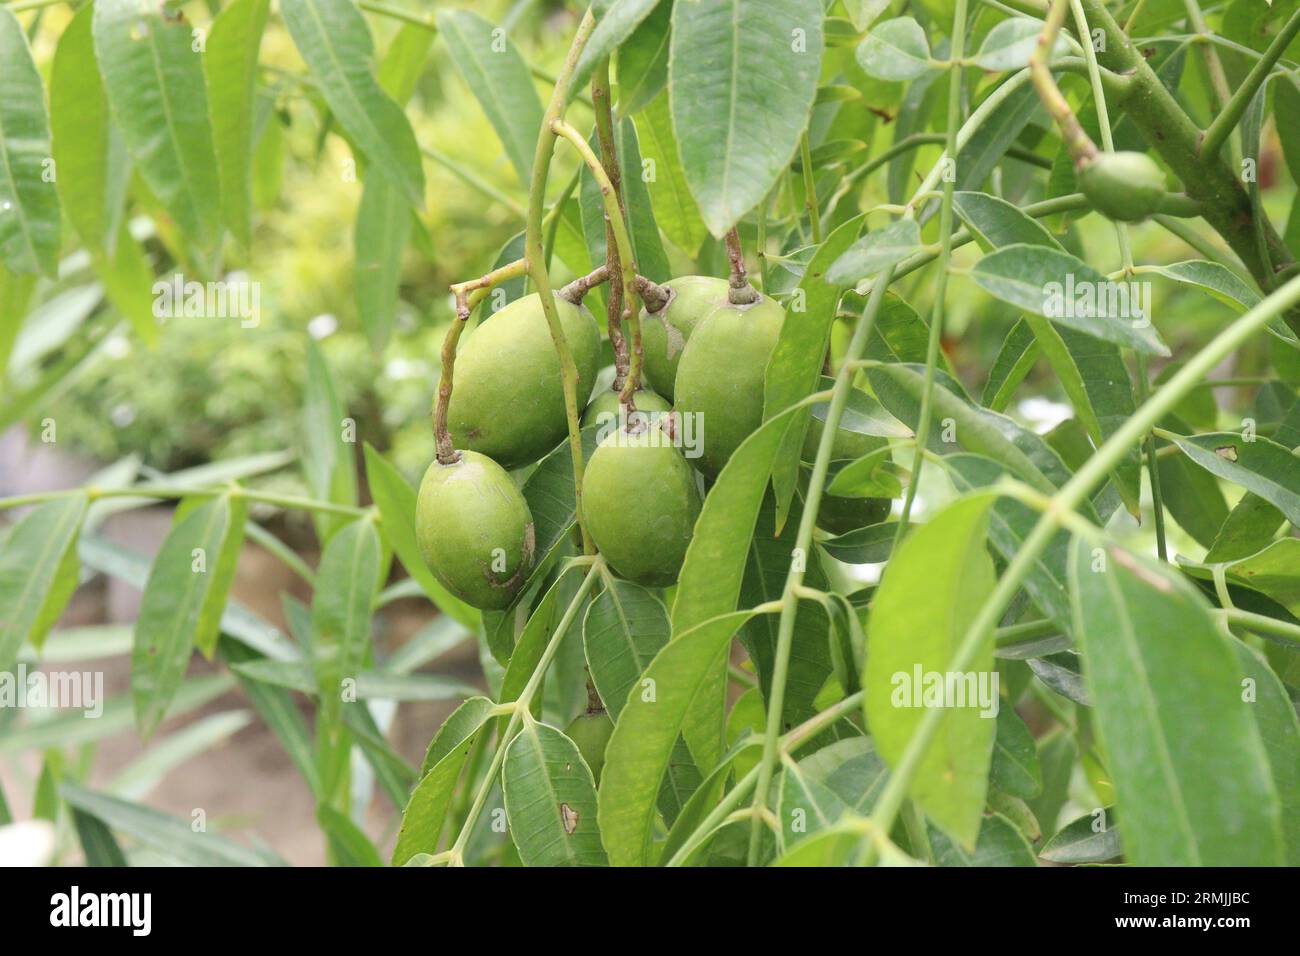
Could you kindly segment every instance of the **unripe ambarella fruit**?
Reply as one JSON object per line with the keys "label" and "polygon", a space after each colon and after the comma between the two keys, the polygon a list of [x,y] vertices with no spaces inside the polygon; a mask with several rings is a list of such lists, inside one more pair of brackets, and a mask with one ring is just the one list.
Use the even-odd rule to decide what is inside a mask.
{"label": "unripe ambarella fruit", "polygon": [[1132,222],[1143,220],[1156,212],[1166,192],[1165,175],[1156,162],[1145,153],[1130,151],[1112,153],[1100,153],[1080,169],[1077,177],[1080,189],[1095,209],[1113,220]]}
{"label": "unripe ambarella fruit", "polygon": [[887,498],[853,498],[823,494],[818,511],[817,526],[836,535],[843,534],[884,521],[890,514],[892,507],[892,500]]}
{"label": "unripe ambarella fruit", "polygon": [[671,401],[674,397],[675,379],[681,354],[696,326],[714,309],[728,302],[729,280],[715,277],[689,275],[670,280],[666,285],[672,295],[668,304],[658,312],[641,311],[640,319],[642,335],[645,380],[657,392]]}
{"label": "unripe ambarella fruit", "polygon": [[586,713],[579,715],[564,732],[576,745],[580,754],[591,770],[595,783],[599,785],[601,774],[605,760],[605,751],[615,725],[606,712]]}
{"label": "unripe ambarella fruit", "polygon": [[[588,405],[583,413],[580,425],[584,428],[595,425],[604,425],[616,422],[620,414],[620,396],[618,392],[607,389],[598,394]],[[633,395],[633,401],[637,412],[647,413],[646,418],[647,424],[652,416],[671,410],[669,403],[653,391],[646,389],[638,389]]]}
{"label": "unripe ambarella fruit", "polygon": [[618,429],[600,441],[584,472],[582,505],[585,527],[611,567],[626,580],[652,586],[666,586],[674,582],[687,550],[700,505],[695,475],[678,448],[657,424],[629,433]]}
{"label": "unripe ambarella fruit", "polygon": [[[538,294],[531,294],[509,304],[482,323],[463,340],[456,359],[454,385],[448,408],[449,430],[456,446],[490,456],[508,470],[536,461],[566,437],[567,425],[560,363]],[[586,396],[593,386],[599,362],[600,336],[596,321],[585,308],[555,297],[561,325],[578,371],[578,395]]]}
{"label": "unripe ambarella fruit", "polygon": [[416,513],[416,535],[423,559],[441,582],[460,599],[482,610],[507,608],[524,583],[534,561],[535,535],[533,520],[526,501],[507,472],[492,459],[473,451],[461,450],[459,460],[446,466],[435,460],[426,471],[419,489]]}
{"label": "unripe ambarella fruit", "polygon": [[722,305],[707,316],[695,329],[680,358],[675,387],[675,406],[680,414],[698,416],[694,425],[696,434],[702,435],[699,467],[710,475],[718,474],[737,447],[762,423],[766,367],[779,336],[786,313],[776,301],[763,295],[753,305]]}

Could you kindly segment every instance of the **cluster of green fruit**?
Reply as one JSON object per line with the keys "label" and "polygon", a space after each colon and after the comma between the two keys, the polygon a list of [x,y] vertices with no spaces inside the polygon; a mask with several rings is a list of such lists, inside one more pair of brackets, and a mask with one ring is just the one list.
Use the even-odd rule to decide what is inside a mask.
{"label": "cluster of green fruit", "polygon": [[[726,279],[687,275],[659,288],[667,295],[657,310],[641,312],[645,387],[634,394],[638,417],[621,418],[618,394],[605,390],[583,411],[583,427],[605,423],[606,433],[585,467],[582,505],[584,524],[597,548],[621,578],[651,586],[669,586],[679,573],[701,505],[700,486],[692,462],[707,477],[715,479],[738,446],[762,423],[765,370],[786,316],[778,302],[760,294],[752,304],[733,304]],[[468,336],[456,360],[455,386],[448,407],[448,429],[458,452],[454,462],[430,464],[419,490],[416,531],[425,562],[451,592],[475,607],[497,610],[511,605],[534,563],[534,530],[527,502],[506,470],[532,464],[566,438],[567,424],[560,365],[539,297],[535,293],[515,301],[488,318]],[[560,320],[578,372],[579,387],[590,389],[598,370],[601,337],[594,317],[582,306],[556,296]],[[825,502],[823,526],[832,532],[875,522],[888,513],[888,500],[832,499]],[[839,432],[834,457],[859,457],[871,448],[856,446],[852,433]],[[686,459],[677,432],[689,419],[698,442],[698,458]],[[805,448],[815,450],[822,429],[814,417]]]}

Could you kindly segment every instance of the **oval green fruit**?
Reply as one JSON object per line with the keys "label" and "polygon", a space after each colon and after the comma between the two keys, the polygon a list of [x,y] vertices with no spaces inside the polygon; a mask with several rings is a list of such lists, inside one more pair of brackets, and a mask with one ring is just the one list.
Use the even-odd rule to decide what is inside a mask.
{"label": "oval green fruit", "polygon": [[882,522],[889,516],[892,506],[892,500],[887,498],[851,498],[824,494],[821,500],[817,517],[817,526],[836,535],[842,534]]}
{"label": "oval green fruit", "polygon": [[584,472],[582,506],[585,525],[597,547],[615,571],[624,579],[651,586],[666,586],[674,582],[681,567],[701,505],[693,471],[667,434],[656,424],[632,433],[616,430],[599,443]]}
{"label": "oval green fruit", "polygon": [[[580,423],[583,428],[595,425],[607,425],[617,420],[620,410],[619,393],[607,388],[591,400],[584,412]],[[633,397],[637,411],[649,413],[668,412],[671,406],[663,397],[648,389],[638,389]]]}
{"label": "oval green fruit", "polygon": [[[487,455],[509,470],[534,462],[565,438],[567,426],[560,364],[538,294],[531,294],[509,304],[482,323],[463,340],[456,359],[454,386],[448,409],[448,426],[456,447]],[[594,318],[585,308],[556,297],[561,325],[578,369],[578,396],[588,395],[595,381],[600,351],[600,334]]]}
{"label": "oval green fruit", "polygon": [[667,305],[658,312],[650,313],[643,308],[640,317],[642,336],[645,380],[657,392],[671,401],[674,397],[675,380],[681,354],[696,326],[714,309],[727,303],[729,285],[726,279],[708,276],[689,275],[673,279],[666,284],[672,295]]}
{"label": "oval green fruit", "polygon": [[564,732],[577,747],[580,754],[591,770],[595,783],[599,785],[605,758],[606,747],[614,729],[614,723],[605,711],[594,713],[584,713],[575,719]]}
{"label": "oval green fruit", "polygon": [[526,501],[507,472],[493,460],[474,451],[462,450],[458,461],[446,466],[435,460],[425,472],[418,494],[416,517],[417,540],[425,562],[443,584],[460,599],[480,609],[500,609],[508,606],[522,587],[534,562],[535,527]]}
{"label": "oval green fruit", "polygon": [[1081,190],[1096,210],[1111,219],[1126,222],[1136,222],[1147,218],[1156,212],[1166,191],[1166,183],[1164,173],[1153,159],[1145,153],[1130,151],[1102,153],[1078,171],[1078,181]]}
{"label": "oval green fruit", "polygon": [[766,366],[779,336],[786,313],[776,301],[764,295],[755,304],[743,306],[727,304],[716,309],[697,325],[680,358],[675,388],[675,406],[680,413],[694,418],[684,426],[693,429],[701,444],[700,468],[712,476],[719,473],[733,452],[762,422]]}

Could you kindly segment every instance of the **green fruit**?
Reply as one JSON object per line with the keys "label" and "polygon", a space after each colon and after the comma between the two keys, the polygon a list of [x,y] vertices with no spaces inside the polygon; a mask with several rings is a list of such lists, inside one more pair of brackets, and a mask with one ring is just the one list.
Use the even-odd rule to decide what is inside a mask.
{"label": "green fruit", "polygon": [[582,506],[585,525],[597,547],[620,576],[634,582],[654,586],[667,586],[675,580],[685,555],[700,507],[695,475],[680,452],[659,426],[653,425],[631,434],[618,429],[601,441],[587,465],[584,475]]}
{"label": "green fruit", "polygon": [[690,275],[672,279],[667,285],[673,297],[660,312],[650,313],[643,308],[640,317],[643,347],[645,381],[657,392],[671,401],[674,397],[675,380],[680,357],[687,341],[700,321],[714,309],[727,303],[728,280],[714,277]]}
{"label": "green fruit", "polygon": [[605,750],[614,729],[614,724],[606,712],[602,711],[597,713],[585,713],[578,716],[564,732],[576,745],[580,754],[591,770],[595,783],[599,785],[601,774],[605,760]]}
{"label": "green fruit", "polygon": [[850,498],[826,494],[822,497],[818,511],[817,524],[821,528],[834,534],[844,534],[857,529],[882,522],[889,516],[893,504],[890,498]]}
{"label": "green fruit", "polygon": [[[560,364],[538,294],[533,294],[509,303],[465,337],[457,356],[453,391],[448,410],[448,425],[456,447],[475,451],[493,458],[508,470],[534,462],[565,438],[567,426]],[[595,320],[586,309],[556,297],[560,321],[579,373],[578,395],[588,395],[595,381],[600,351],[600,335]]]}
{"label": "green fruit", "polygon": [[458,461],[446,466],[435,460],[426,471],[419,490],[416,514],[416,537],[425,562],[445,587],[465,602],[482,609],[501,609],[508,606],[521,588],[533,564],[535,541],[533,520],[526,501],[507,472],[493,460],[477,452],[463,450]]}
{"label": "green fruit", "polygon": [[1143,220],[1156,212],[1166,191],[1165,175],[1157,164],[1147,154],[1133,151],[1122,151],[1109,154],[1101,153],[1079,170],[1078,181],[1081,190],[1095,209],[1113,220],[1132,222]]}
{"label": "green fruit", "polygon": [[692,426],[703,450],[697,464],[710,476],[719,473],[733,452],[762,422],[766,365],[778,339],[785,312],[776,301],[763,295],[755,304],[745,306],[725,305],[714,310],[696,327],[680,358],[675,389],[675,406],[680,413],[694,416]]}
{"label": "green fruit", "polygon": [[[582,416],[581,425],[584,428],[595,425],[605,425],[618,419],[620,410],[619,393],[609,390],[604,390],[589,403]],[[670,404],[656,393],[647,389],[639,389],[633,395],[636,411],[648,413],[666,412],[670,410]]]}

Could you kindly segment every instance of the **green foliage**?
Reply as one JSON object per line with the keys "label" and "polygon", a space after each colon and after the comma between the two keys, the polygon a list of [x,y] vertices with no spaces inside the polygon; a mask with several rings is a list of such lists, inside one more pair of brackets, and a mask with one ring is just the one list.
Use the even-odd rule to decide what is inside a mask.
{"label": "green foliage", "polygon": [[[0,425],[105,465],[81,486],[0,498],[0,677],[20,667],[126,657],[131,681],[91,722],[55,701],[3,716],[0,757],[34,766],[32,813],[59,828],[55,863],[281,865],[275,850],[150,809],[158,782],[256,720],[268,727],[310,798],[322,859],[337,865],[1294,865],[1300,862],[1300,303],[1294,4],[1230,4],[1191,16],[1180,2],[1146,4],[1124,30],[1100,0],[1051,1],[1067,26],[968,2],[616,0],[587,10],[499,3],[425,11],[342,0],[232,0],[175,8],[102,0],[76,10],[20,4],[0,18]],[[74,627],[68,604],[100,574],[143,592],[134,623]],[[302,582],[279,599],[283,626],[240,598],[252,546]],[[159,502],[176,508],[152,555],[119,546],[102,523]],[[394,707],[448,702],[413,753],[391,723]],[[131,733],[145,749],[114,774],[100,773],[98,747]],[[654,424],[610,432],[625,387]],[[396,606],[432,619],[395,650]],[[471,643],[483,672],[467,678],[439,658]],[[198,293],[165,316],[162,289],[193,281]],[[213,298],[257,291],[256,315]],[[1193,58],[1186,35],[1220,38]],[[0,795],[0,829],[16,814]]]}

